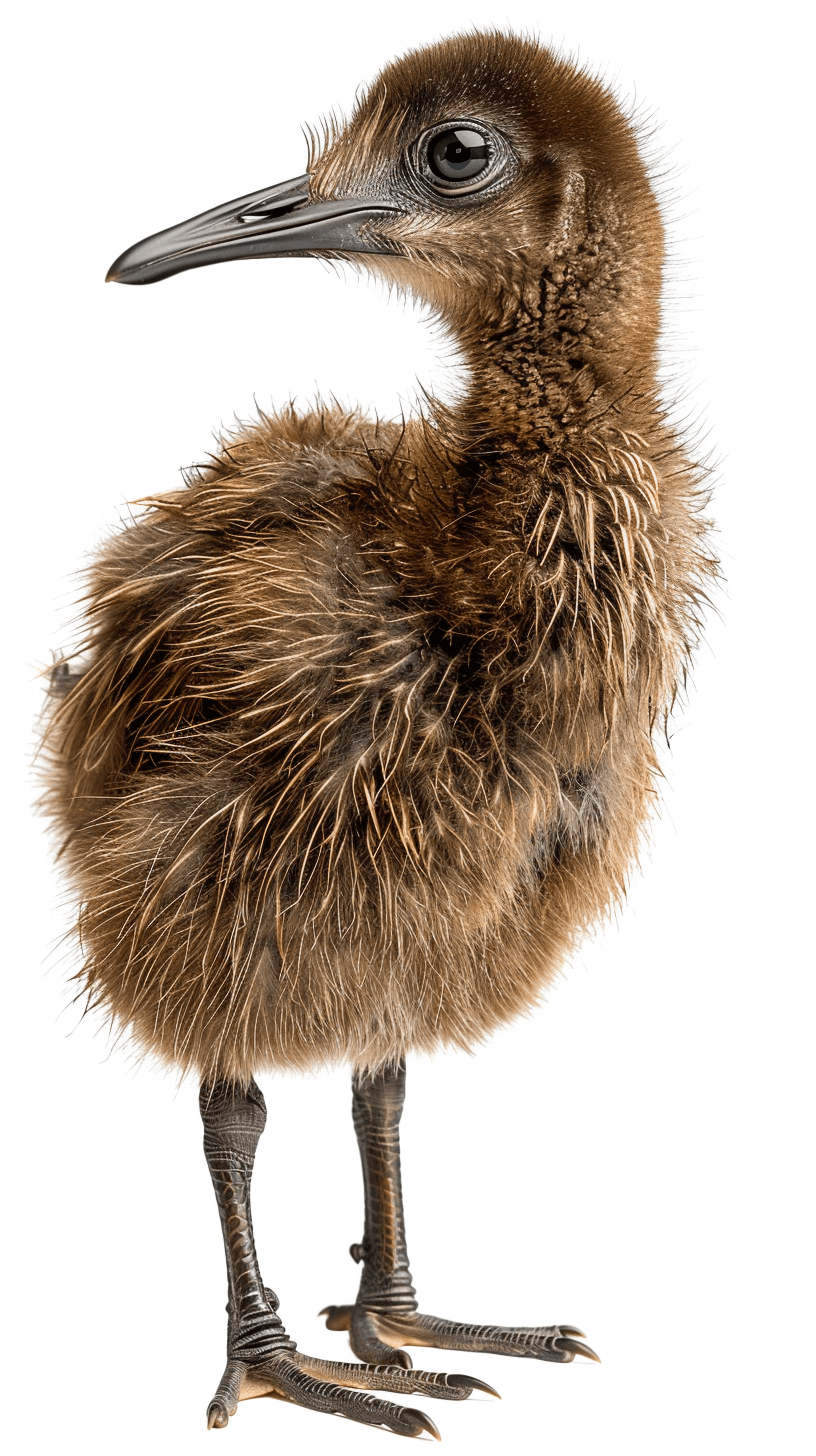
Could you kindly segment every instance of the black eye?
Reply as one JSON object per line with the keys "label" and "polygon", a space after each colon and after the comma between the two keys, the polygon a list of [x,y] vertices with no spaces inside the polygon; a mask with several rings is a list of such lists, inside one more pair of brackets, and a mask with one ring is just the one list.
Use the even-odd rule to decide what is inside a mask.
{"label": "black eye", "polygon": [[464,128],[455,128],[443,132],[432,138],[428,145],[427,156],[428,166],[434,175],[448,182],[469,181],[487,169],[489,160],[488,147],[485,137],[476,131]]}

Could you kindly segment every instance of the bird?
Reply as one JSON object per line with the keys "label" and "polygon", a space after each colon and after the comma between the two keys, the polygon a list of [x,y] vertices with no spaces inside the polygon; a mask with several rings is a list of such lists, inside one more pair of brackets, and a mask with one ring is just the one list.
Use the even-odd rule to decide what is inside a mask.
{"label": "bird", "polygon": [[[662,772],[656,744],[684,684],[717,567],[710,545],[706,467],[695,461],[662,396],[658,368],[665,230],[636,123],[601,80],[534,39],[482,30],[433,43],[388,63],[349,116],[311,133],[306,173],[213,208],[127,248],[107,279],[138,286],[232,259],[306,256],[347,262],[427,304],[460,349],[466,381],[452,400],[429,398],[408,418],[386,421],[320,402],[308,413],[289,405],[236,428],[176,491],[155,495],[100,548],[87,572],[81,648],[56,664],[46,730],[47,800],[78,905],[82,993],[145,1051],[199,1080],[205,1151],[221,1219],[228,1278],[227,1366],[207,1410],[208,1427],[225,1428],[243,1398],[266,1394],[408,1435],[439,1434],[429,1416],[380,1393],[459,1400],[492,1387],[472,1376],[414,1370],[406,1345],[566,1362],[595,1356],[578,1327],[469,1324],[420,1312],[407,1251],[398,1140],[410,1054],[474,1046],[536,1003],[579,941],[623,897]],[[348,1064],[365,1194],[363,1238],[350,1251],[363,1270],[355,1303],[324,1308],[328,1328],[347,1332],[356,1363],[308,1357],[289,1335],[255,1252],[249,1185],[267,1113],[257,1074]]]}

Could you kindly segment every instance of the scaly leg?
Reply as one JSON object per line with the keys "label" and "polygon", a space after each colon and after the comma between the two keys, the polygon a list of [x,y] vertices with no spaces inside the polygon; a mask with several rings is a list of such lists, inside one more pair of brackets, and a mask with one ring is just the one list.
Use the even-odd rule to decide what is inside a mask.
{"label": "scaly leg", "polygon": [[420,1411],[375,1398],[370,1391],[386,1390],[458,1400],[468,1397],[474,1388],[487,1389],[482,1382],[463,1376],[416,1372],[398,1366],[344,1363],[314,1359],[299,1352],[279,1319],[277,1297],[262,1281],[255,1250],[250,1205],[250,1184],[257,1144],[267,1117],[262,1094],[253,1081],[246,1090],[224,1081],[202,1086],[200,1099],[205,1153],[212,1177],[222,1223],[228,1275],[228,1356],[226,1369],[208,1410],[208,1428],[226,1426],[240,1400],[274,1393],[307,1408],[342,1414],[360,1422],[384,1426],[402,1435],[418,1435],[424,1431],[439,1437],[434,1423]]}
{"label": "scaly leg", "polygon": [[417,1345],[473,1352],[486,1352],[567,1363],[579,1354],[598,1361],[598,1356],[578,1339],[583,1332],[568,1324],[545,1327],[509,1327],[463,1324],[418,1313],[407,1253],[400,1173],[399,1126],[405,1091],[405,1063],[372,1077],[353,1078],[353,1117],[361,1155],[365,1195],[365,1228],[362,1243],[351,1246],[351,1257],[365,1265],[354,1305],[330,1306],[323,1310],[329,1329],[348,1330],[352,1349],[361,1359],[411,1369],[411,1358],[398,1346]]}

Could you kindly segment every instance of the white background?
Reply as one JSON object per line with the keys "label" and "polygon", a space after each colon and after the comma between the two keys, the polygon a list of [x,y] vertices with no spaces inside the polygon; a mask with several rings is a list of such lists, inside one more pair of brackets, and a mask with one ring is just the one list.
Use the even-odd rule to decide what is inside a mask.
{"label": "white background", "polygon": [[[350,108],[356,87],[398,52],[471,24],[527,28],[579,55],[661,123],[654,143],[668,161],[675,268],[667,297],[668,349],[717,466],[716,510],[726,580],[667,759],[665,805],[622,915],[584,947],[541,1009],[478,1052],[412,1063],[404,1128],[404,1168],[413,1269],[425,1310],[467,1320],[580,1323],[605,1363],[565,1367],[418,1351],[416,1364],[472,1372],[499,1386],[504,1402],[428,1403],[450,1453],[542,1450],[580,1456],[813,1450],[810,1114],[813,1001],[809,855],[812,833],[811,446],[804,343],[812,291],[811,153],[804,148],[804,8],[776,4],[762,20],[746,4],[574,0],[567,6],[471,0],[467,7],[311,2],[299,6],[140,1],[17,6],[7,58],[5,293],[11,328],[4,450],[6,685],[6,1003],[3,1057],[5,1313],[10,1333],[3,1424],[10,1451],[111,1453],[384,1452],[386,1434],[264,1400],[242,1405],[226,1432],[204,1432],[205,1409],[223,1368],[225,1284],[217,1218],[201,1149],[195,1087],[134,1061],[70,1005],[68,915],[33,803],[30,763],[41,691],[36,671],[66,641],[76,571],[127,500],[174,486],[179,467],[205,455],[215,427],[293,394],[305,404],[318,388],[391,415],[421,382],[443,392],[454,383],[425,322],[371,286],[307,260],[248,262],[186,274],[152,289],[104,288],[104,270],[126,244],[210,205],[304,170],[300,125],[334,106]],[[301,1348],[342,1358],[346,1341],[315,1318],[323,1303],[351,1298],[358,1274],[345,1250],[361,1233],[361,1197],[345,1070],[262,1079],[270,1111],[253,1196],[262,1265]]]}

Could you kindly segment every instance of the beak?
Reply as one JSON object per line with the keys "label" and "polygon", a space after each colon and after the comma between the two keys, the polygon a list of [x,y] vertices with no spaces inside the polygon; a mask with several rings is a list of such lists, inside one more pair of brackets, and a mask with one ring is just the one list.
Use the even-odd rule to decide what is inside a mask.
{"label": "beak", "polygon": [[240,258],[362,252],[367,253],[398,253],[398,246],[375,236],[376,224],[400,210],[391,202],[357,198],[309,202],[309,173],[299,177],[233,200],[147,238],[122,253],[112,265],[105,280],[131,284],[152,283],[189,269]]}

